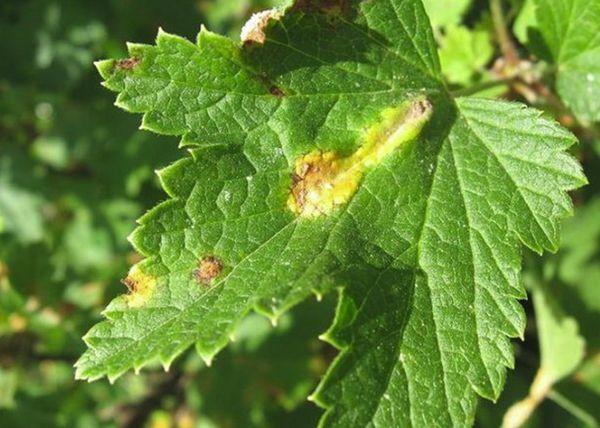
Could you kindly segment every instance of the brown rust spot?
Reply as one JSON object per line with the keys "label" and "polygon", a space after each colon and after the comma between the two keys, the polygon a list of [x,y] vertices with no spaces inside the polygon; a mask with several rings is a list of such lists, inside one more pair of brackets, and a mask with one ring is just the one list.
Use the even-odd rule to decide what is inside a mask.
{"label": "brown rust spot", "polygon": [[277,86],[273,85],[271,87],[270,85],[269,92],[273,95],[278,97],[282,97],[285,96],[284,92]]}
{"label": "brown rust spot", "polygon": [[194,269],[192,273],[195,280],[199,283],[205,285],[210,285],[215,278],[220,274],[223,268],[222,262],[217,258],[213,256],[206,256],[201,259],[198,264],[197,268]]}
{"label": "brown rust spot", "polygon": [[129,58],[118,60],[115,64],[117,68],[126,70],[130,70],[134,68],[139,64],[141,60],[138,58],[132,57],[134,58]]}

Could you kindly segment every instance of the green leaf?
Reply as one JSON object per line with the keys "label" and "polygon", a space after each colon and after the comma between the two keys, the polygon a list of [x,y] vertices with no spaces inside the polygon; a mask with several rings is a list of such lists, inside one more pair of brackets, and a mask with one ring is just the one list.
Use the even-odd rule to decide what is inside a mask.
{"label": "green leaf", "polygon": [[446,425],[471,423],[476,401],[471,389],[489,399],[497,399],[504,382],[504,366],[513,367],[513,357],[508,337],[522,336],[525,322],[521,307],[514,299],[525,297],[518,280],[520,266],[519,240],[540,252],[542,248],[555,249],[557,219],[569,210],[569,201],[560,190],[579,175],[578,167],[559,151],[573,143],[573,137],[532,110],[515,104],[466,98],[458,100],[459,114],[441,149],[423,227],[419,240],[419,264],[423,271],[415,279],[398,277],[385,283],[371,283],[369,289],[357,296],[346,295],[339,308],[335,326],[329,336],[332,341],[345,349],[316,396],[324,404],[334,405],[327,416],[331,425],[346,426],[351,421],[386,426],[402,417],[398,425],[430,426],[436,423]]}
{"label": "green leaf", "polygon": [[[86,338],[92,348],[79,363],[79,375],[92,378],[107,374],[114,378],[133,365],[138,367],[157,356],[166,364],[194,342],[207,361],[224,346],[236,325],[252,307],[274,318],[312,293],[326,291],[339,281],[333,274],[366,258],[377,264],[389,263],[389,252],[403,252],[409,245],[400,234],[395,242],[380,242],[365,225],[370,212],[362,206],[396,203],[400,188],[389,192],[378,187],[395,176],[406,182],[405,174],[421,177],[406,187],[419,189],[429,180],[431,165],[414,156],[420,151],[436,153],[425,144],[404,146],[415,154],[406,160],[395,159],[401,169],[378,168],[368,175],[349,204],[327,216],[296,215],[288,206],[294,163],[317,149],[348,154],[362,144],[399,144],[411,136],[414,121],[403,122],[404,112],[426,93],[445,109],[434,42],[419,2],[368,4],[353,23],[340,16],[332,27],[330,15],[291,13],[274,25],[264,46],[245,46],[202,30],[196,45],[161,31],[156,47],[130,45],[131,60],[100,62],[99,67],[109,88],[121,91],[116,103],[132,111],[144,112],[143,125],[158,132],[184,134],[183,144],[204,143],[191,151],[193,156],[160,172],[161,181],[172,199],[145,215],[131,241],[148,259],[130,272],[129,285],[143,292],[115,300],[105,311],[110,320],[95,327]],[[218,278],[207,286],[193,274],[207,257],[216,257],[223,270]],[[190,336],[188,327],[216,324]],[[382,215],[381,224],[393,225],[395,214]],[[143,308],[131,309],[147,297],[153,297]],[[348,233],[356,235],[363,242],[347,242]],[[385,137],[390,126],[400,134]],[[291,58],[287,61],[269,61],[274,57]],[[419,227],[416,217],[408,229]],[[175,340],[164,342],[166,332]],[[418,25],[419,33],[408,32]],[[126,336],[117,333],[126,327]],[[398,25],[408,28],[398,33]],[[381,19],[392,15],[395,21]]]}
{"label": "green leaf", "polygon": [[15,395],[17,383],[17,378],[16,374],[13,370],[0,368],[0,409],[11,408],[15,406]]}
{"label": "green leaf", "polygon": [[435,27],[445,27],[459,24],[464,14],[470,6],[472,1],[470,0],[456,0],[452,1],[442,0],[422,0],[431,22],[431,25]]}
{"label": "green leaf", "polygon": [[192,344],[207,362],[226,344],[245,315],[254,309],[276,321],[284,311],[310,296],[341,288],[342,295],[329,339],[344,349],[314,398],[329,409],[324,423],[339,426],[374,424],[398,426],[409,420],[418,425],[472,422],[477,393],[493,400],[500,393],[507,366],[513,365],[509,337],[521,336],[525,320],[517,300],[525,295],[518,281],[521,242],[537,251],[557,248],[560,220],[572,210],[566,191],[586,182],[578,165],[564,151],[576,141],[571,134],[522,105],[473,99],[452,100],[442,85],[435,45],[425,12],[419,0],[389,0],[373,2],[300,2],[256,28],[252,39],[240,44],[203,30],[195,44],[160,31],[156,46],[129,45],[130,59],[104,61],[97,64],[108,88],[118,92],[117,105],[143,115],[143,127],[159,133],[181,135],[191,155],[158,173],[170,198],[143,216],[130,241],[147,258],[133,268],[125,280],[132,293],[115,299],[104,312],[107,318],[84,336],[89,348],[76,365],[78,378],[115,377],[156,360],[167,366]]}
{"label": "green leaf", "polygon": [[597,197],[588,201],[585,206],[578,207],[575,217],[566,221],[563,236],[563,247],[559,255],[557,274],[562,281],[572,287],[579,289],[590,296],[583,300],[600,313],[600,296],[598,289],[594,284],[600,277],[600,267],[597,263],[597,258],[600,254],[600,198]]}
{"label": "green leaf", "polygon": [[540,280],[532,282],[532,289],[541,359],[540,366],[525,398],[512,405],[507,411],[504,417],[503,426],[510,427],[518,427],[524,424],[538,407],[547,397],[551,397],[553,386],[559,381],[572,374],[583,361],[585,349],[585,339],[579,334],[579,326],[575,318],[568,316],[560,304],[560,300],[556,298],[556,288]]}
{"label": "green leaf", "polygon": [[530,42],[529,37],[530,28],[537,28],[536,5],[535,0],[525,0],[513,25],[513,32],[518,40],[523,44],[526,45]]}
{"label": "green leaf", "polygon": [[579,118],[586,121],[600,121],[600,66],[600,39],[598,35],[600,31],[600,1],[594,0],[535,0],[538,25],[542,36],[551,54],[552,59],[557,67],[557,77],[556,86],[559,94],[566,104],[575,114]]}
{"label": "green leaf", "polygon": [[[551,293],[540,286],[534,290],[533,297],[540,344],[541,364],[540,369],[551,383],[555,383],[573,372],[581,362],[584,356],[585,340],[579,334],[579,328],[576,320],[566,315],[555,298]],[[568,352],[557,352],[560,350],[568,350]]]}
{"label": "green leaf", "polygon": [[559,283],[558,298],[560,304],[567,312],[571,316],[575,318],[591,349],[598,348],[600,344],[600,338],[596,333],[600,315],[600,266],[597,261],[600,254],[600,199],[594,198],[578,208],[575,216],[565,223],[562,249],[551,261],[552,265],[545,267],[550,271],[554,270],[556,279]]}
{"label": "green leaf", "polygon": [[39,196],[24,189],[14,186],[11,182],[5,181],[0,178],[0,217],[2,225],[0,229],[0,233],[5,232],[14,233],[18,240],[25,243],[35,242],[41,240],[43,235],[43,220],[41,214],[41,210],[43,201]]}
{"label": "green leaf", "polygon": [[460,84],[465,86],[473,83],[477,74],[484,72],[485,66],[492,58],[494,52],[489,34],[485,31],[479,30],[472,30],[462,26],[449,26],[446,30],[440,42],[440,61],[444,75],[450,83]]}

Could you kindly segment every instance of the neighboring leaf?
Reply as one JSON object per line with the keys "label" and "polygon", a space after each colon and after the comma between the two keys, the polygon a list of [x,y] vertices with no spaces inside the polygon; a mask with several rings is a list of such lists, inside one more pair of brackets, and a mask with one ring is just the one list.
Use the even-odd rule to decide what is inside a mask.
{"label": "neighboring leaf", "polygon": [[14,233],[17,239],[24,243],[29,243],[39,241],[43,238],[43,221],[41,213],[41,209],[43,201],[39,196],[19,188],[4,180],[0,176],[0,215],[2,226],[0,233],[5,232]]}
{"label": "neighboring leaf", "polygon": [[17,385],[17,375],[13,370],[0,368],[0,409],[8,408],[12,408],[15,404],[15,400],[14,396],[16,391]]}
{"label": "neighboring leaf", "polygon": [[553,60],[557,67],[557,77],[556,86],[559,94],[568,107],[572,109],[576,116],[585,121],[600,121],[600,36],[600,0],[535,0],[539,30],[552,55]]}
{"label": "neighboring leaf", "polygon": [[536,6],[535,0],[525,0],[513,25],[513,32],[518,40],[524,45],[529,44],[529,30],[537,27]]}
{"label": "neighboring leaf", "polygon": [[[527,271],[526,280],[532,290],[541,358],[540,367],[526,398],[514,404],[505,417],[505,426],[519,426],[532,415],[545,399],[549,398],[589,426],[589,421],[595,418],[584,408],[589,398],[578,400],[573,397],[597,397],[582,385],[586,376],[580,371],[574,375],[572,380],[562,383],[558,391],[554,389],[558,382],[573,374],[583,361],[585,347],[593,351],[598,341],[596,332],[598,323],[597,300],[600,274],[596,260],[598,253],[598,238],[600,234],[600,201],[592,200],[578,208],[577,215],[565,222],[561,250],[558,254],[544,258],[540,272],[536,272],[533,262]],[[595,367],[592,360],[585,367]],[[577,406],[576,401],[581,401],[581,405]]]}
{"label": "neighboring leaf", "polygon": [[459,24],[464,14],[471,5],[472,0],[455,0],[451,1],[443,0],[423,0],[423,3],[431,22],[431,25],[435,27],[445,27]]}
{"label": "neighboring leaf", "polygon": [[600,353],[596,352],[580,369],[578,372],[577,380],[583,384],[587,385],[590,389],[600,396]]}
{"label": "neighboring leaf", "polygon": [[[566,223],[563,235],[564,247],[558,255],[557,266],[557,274],[561,281],[577,292],[585,306],[596,313],[600,313],[600,287],[596,284],[600,284],[600,266],[597,261],[600,254],[600,198],[594,198],[578,209],[575,217]],[[579,314],[582,308],[579,304],[578,307],[573,307],[573,314]]]}
{"label": "neighboring leaf", "polygon": [[33,155],[34,156],[41,161],[57,169],[65,169],[70,161],[69,156],[67,143],[63,139],[55,137],[40,137],[33,142],[31,150]]}
{"label": "neighboring leaf", "polygon": [[538,287],[533,294],[534,304],[540,345],[541,363],[540,372],[552,383],[559,381],[574,371],[582,360],[584,355],[585,341],[579,334],[577,321],[570,317],[566,316],[556,300],[548,290]]}
{"label": "neighboring leaf", "polygon": [[440,41],[440,48],[439,52],[441,65],[444,75],[450,83],[466,86],[473,83],[476,75],[485,71],[485,66],[492,58],[494,52],[489,34],[485,31],[468,29],[462,26],[449,26]]}
{"label": "neighboring leaf", "polygon": [[143,216],[130,241],[147,258],[133,268],[124,282],[132,292],[113,301],[105,311],[107,319],[93,327],[85,338],[89,348],[76,365],[78,378],[114,377],[158,359],[166,366],[193,343],[208,363],[227,342],[244,316],[253,309],[276,320],[284,311],[311,295],[342,287],[342,297],[329,339],[344,349],[314,398],[329,409],[323,424],[346,426],[373,424],[396,426],[410,421],[417,425],[472,422],[477,393],[493,400],[500,394],[506,367],[513,365],[509,337],[521,336],[525,320],[517,299],[525,296],[518,280],[521,242],[538,252],[557,249],[560,220],[572,210],[566,191],[586,182],[578,165],[564,151],[576,141],[571,134],[522,105],[474,99],[451,100],[443,86],[434,42],[424,9],[418,0],[380,0],[346,3],[302,1],[257,29],[255,40],[239,44],[203,30],[194,44],[161,31],[156,46],[130,45],[130,58],[97,64],[108,88],[119,92],[117,104],[130,111],[143,113],[143,127],[161,133],[181,135],[192,155],[158,173],[170,199]]}
{"label": "neighboring leaf", "polygon": [[577,320],[581,331],[591,349],[596,349],[600,347],[600,338],[597,333],[597,327],[600,321],[600,267],[598,260],[600,253],[600,199],[594,198],[577,208],[576,215],[565,223],[560,253],[544,259],[545,281],[551,284],[557,299],[567,315]]}
{"label": "neighboring leaf", "polygon": [[[330,315],[333,301],[319,302],[309,301],[283,316],[275,328],[262,316],[253,314],[244,319],[236,333],[235,340],[219,355],[212,367],[185,367],[193,381],[189,387],[201,394],[202,400],[196,409],[198,413],[209,416],[215,426],[248,427],[273,427],[296,426],[290,422],[290,418],[302,412],[299,426],[314,426],[321,411],[305,399],[327,367],[326,344],[318,340],[318,336],[332,319]],[[277,418],[279,407],[287,410]],[[231,411],[231,403],[237,403],[235,411]],[[189,362],[198,360],[190,355]]]}
{"label": "neighboring leaf", "polygon": [[566,315],[547,284],[536,283],[533,290],[533,296],[540,350],[541,360],[540,367],[532,384],[527,397],[510,407],[504,417],[503,427],[521,427],[539,405],[549,394],[554,384],[572,373],[582,361],[584,356],[585,342],[584,338],[580,336],[577,321]]}

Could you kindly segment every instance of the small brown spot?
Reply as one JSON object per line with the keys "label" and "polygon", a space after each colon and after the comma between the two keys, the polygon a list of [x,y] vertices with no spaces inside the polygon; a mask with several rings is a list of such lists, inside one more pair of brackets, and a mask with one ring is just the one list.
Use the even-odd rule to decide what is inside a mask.
{"label": "small brown spot", "polygon": [[198,266],[193,271],[193,276],[196,281],[204,285],[210,285],[215,278],[221,273],[223,266],[220,260],[213,256],[208,256],[203,258],[199,261]]}
{"label": "small brown spot", "polygon": [[122,279],[121,282],[121,283],[125,285],[130,293],[135,293],[137,289],[137,282],[132,278],[128,276],[128,277]]}
{"label": "small brown spot", "polygon": [[116,63],[116,67],[122,69],[126,70],[130,70],[134,68],[140,63],[140,59],[135,57],[133,58],[129,58],[118,60]]}
{"label": "small brown spot", "polygon": [[274,85],[273,85],[269,88],[269,92],[273,95],[278,97],[282,97],[285,95],[283,91],[278,87]]}

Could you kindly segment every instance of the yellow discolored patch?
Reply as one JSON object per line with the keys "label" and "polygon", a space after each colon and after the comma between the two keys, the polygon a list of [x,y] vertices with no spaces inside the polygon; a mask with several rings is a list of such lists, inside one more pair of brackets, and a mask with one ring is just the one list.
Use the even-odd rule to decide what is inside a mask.
{"label": "yellow discolored patch", "polygon": [[292,186],[291,193],[288,199],[288,208],[297,215],[314,216],[328,213],[337,205],[342,204],[348,200],[356,190],[360,177],[358,170],[347,169],[345,160],[340,158],[334,152],[312,152],[298,159],[292,179]]}
{"label": "yellow discolored patch", "polygon": [[121,281],[128,288],[129,294],[125,296],[126,301],[129,306],[135,308],[143,306],[147,303],[155,290],[156,282],[155,278],[145,273],[136,265],[131,268],[127,277]]}
{"label": "yellow discolored patch", "polygon": [[336,153],[316,151],[300,157],[296,162],[292,178],[292,185],[288,202],[288,208],[297,215],[312,217],[329,213],[336,207],[349,201],[358,188],[364,172],[371,167],[380,163],[389,155],[405,143],[416,138],[431,116],[433,107],[426,98],[419,98],[406,103],[399,107],[386,109],[381,114],[381,120],[365,131],[361,147],[353,154],[347,157],[339,157]]}

